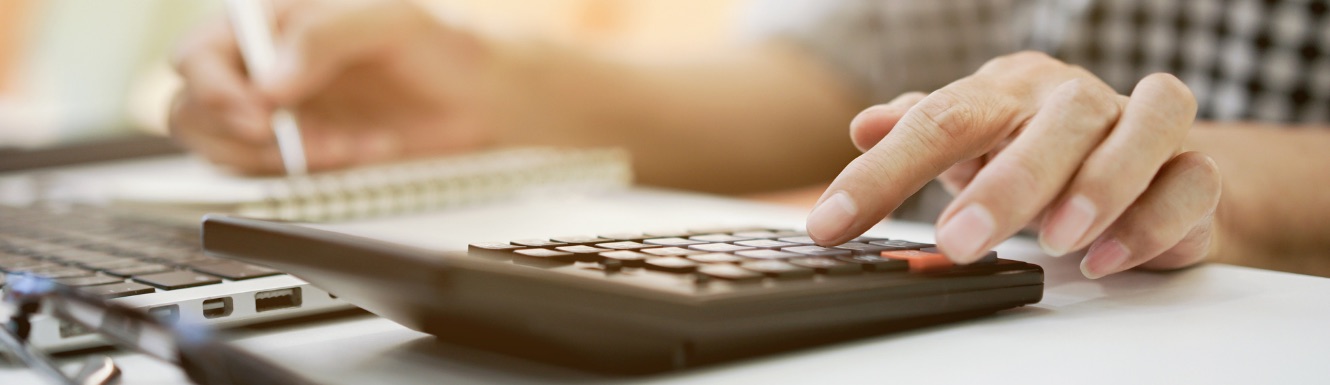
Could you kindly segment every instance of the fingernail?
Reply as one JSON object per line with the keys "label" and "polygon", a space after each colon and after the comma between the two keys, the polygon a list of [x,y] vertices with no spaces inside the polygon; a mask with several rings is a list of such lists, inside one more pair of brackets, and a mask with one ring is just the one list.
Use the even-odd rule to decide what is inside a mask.
{"label": "fingernail", "polygon": [[857,214],[857,206],[845,191],[838,191],[820,204],[811,212],[807,220],[807,228],[810,236],[819,241],[827,241],[839,238],[852,224]]}
{"label": "fingernail", "polygon": [[1087,251],[1086,256],[1081,263],[1081,270],[1084,276],[1091,279],[1097,279],[1107,275],[1115,273],[1121,270],[1122,266],[1130,256],[1130,252],[1122,243],[1115,239],[1110,238],[1096,243]]}
{"label": "fingernail", "polygon": [[948,221],[937,232],[937,243],[944,253],[955,262],[963,264],[973,262],[981,256],[982,249],[990,242],[994,235],[995,229],[995,222],[990,212],[980,204],[974,203],[961,210]]}
{"label": "fingernail", "polygon": [[1095,217],[1097,211],[1093,202],[1083,195],[1077,194],[1070,199],[1055,211],[1047,226],[1048,230],[1040,239],[1041,246],[1046,253],[1053,256],[1060,256],[1068,253],[1075,244],[1085,236]]}
{"label": "fingernail", "polygon": [[862,121],[875,113],[879,110],[890,108],[886,105],[876,105],[868,108],[862,111],[851,120],[849,127],[857,127]]}

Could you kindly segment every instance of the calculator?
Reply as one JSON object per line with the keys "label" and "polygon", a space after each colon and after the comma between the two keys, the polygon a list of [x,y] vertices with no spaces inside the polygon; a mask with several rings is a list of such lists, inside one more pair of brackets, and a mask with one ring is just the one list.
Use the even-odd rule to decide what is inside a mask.
{"label": "calculator", "polygon": [[734,228],[702,228],[685,231],[555,235],[548,238],[474,242],[465,250],[442,252],[322,230],[296,224],[210,214],[203,222],[203,244],[207,254],[270,266],[298,276],[344,300],[410,328],[438,336],[439,340],[571,367],[610,373],[647,373],[683,369],[986,315],[1041,301],[1044,273],[1038,265],[999,258],[994,251],[970,265],[954,265],[931,244],[883,237],[862,237],[835,247],[818,246],[804,232],[757,226]]}

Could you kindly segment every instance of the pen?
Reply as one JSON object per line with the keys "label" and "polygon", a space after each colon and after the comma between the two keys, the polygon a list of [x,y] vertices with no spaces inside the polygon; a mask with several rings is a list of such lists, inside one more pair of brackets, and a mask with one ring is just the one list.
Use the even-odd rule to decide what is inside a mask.
{"label": "pen", "polygon": [[[247,69],[252,80],[270,74],[275,64],[276,52],[272,38],[268,8],[258,0],[227,0],[231,23]],[[306,173],[306,163],[301,135],[294,115],[286,109],[278,109],[270,118],[285,171],[289,175],[302,175]]]}

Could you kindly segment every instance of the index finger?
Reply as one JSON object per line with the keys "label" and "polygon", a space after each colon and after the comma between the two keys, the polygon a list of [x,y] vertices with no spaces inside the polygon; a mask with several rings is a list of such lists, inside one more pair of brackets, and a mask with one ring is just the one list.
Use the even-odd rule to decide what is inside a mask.
{"label": "index finger", "polygon": [[834,245],[842,243],[862,233],[885,217],[929,181],[956,163],[980,156],[1001,139],[1009,135],[1028,117],[1024,107],[1028,102],[1006,93],[992,92],[995,88],[978,78],[965,78],[927,96],[907,112],[887,135],[873,147],[850,163],[832,183],[808,217],[807,224],[808,234],[820,245]]}

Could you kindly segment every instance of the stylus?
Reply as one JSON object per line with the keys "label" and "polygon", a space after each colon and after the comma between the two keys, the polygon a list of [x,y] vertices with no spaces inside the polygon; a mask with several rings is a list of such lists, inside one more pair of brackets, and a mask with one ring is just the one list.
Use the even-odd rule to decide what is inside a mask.
{"label": "stylus", "polygon": [[[267,6],[259,0],[227,0],[231,23],[247,69],[251,79],[257,79],[270,74],[275,64],[276,54],[271,31]],[[301,135],[294,115],[288,109],[279,109],[271,116],[271,122],[284,168],[288,175],[304,175],[307,170],[306,160]]]}

